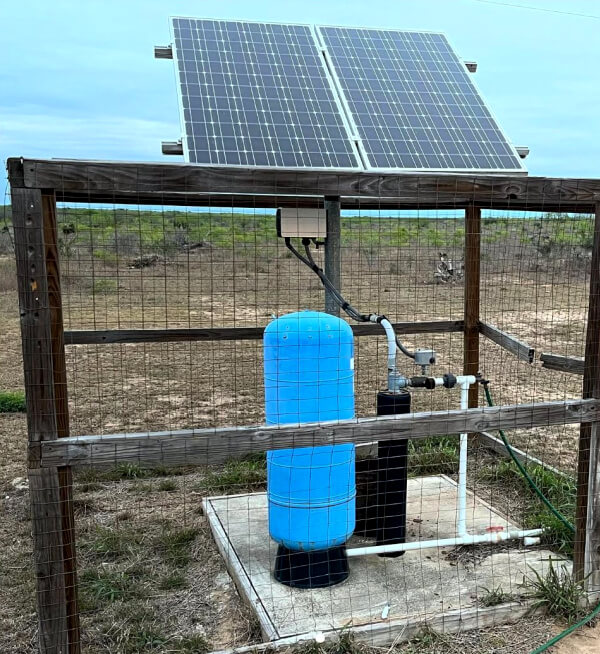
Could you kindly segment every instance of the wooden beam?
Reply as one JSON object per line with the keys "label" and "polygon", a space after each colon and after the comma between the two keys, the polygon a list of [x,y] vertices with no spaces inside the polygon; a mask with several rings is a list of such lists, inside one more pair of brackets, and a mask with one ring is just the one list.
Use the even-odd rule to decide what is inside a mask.
{"label": "wooden beam", "polygon": [[515,355],[518,358],[530,364],[534,362],[535,350],[533,347],[491,324],[480,320],[479,325],[480,333],[503,348]]}
{"label": "wooden beam", "polygon": [[579,357],[571,357],[547,353],[540,353],[540,360],[542,363],[542,367],[552,370],[582,375],[584,374],[584,366],[585,362],[583,358]]}
{"label": "wooden beam", "polygon": [[[267,209],[276,209],[281,207],[300,208],[317,208],[323,206],[323,196],[309,195],[284,195],[216,193],[172,192],[165,190],[159,193],[154,191],[142,192],[116,191],[106,193],[56,189],[57,201],[69,204],[78,203],[88,204],[93,203],[141,206],[150,205],[181,207],[183,206],[215,209],[220,208],[230,211],[234,208]],[[460,199],[454,200],[449,197],[423,199],[411,198],[398,199],[394,198],[377,198],[354,196],[341,196],[340,203],[342,211],[394,211],[399,210],[414,211],[437,210],[459,210],[465,206]],[[492,201],[478,200],[470,205],[485,209],[502,209],[508,211],[554,212],[588,214],[592,212],[593,204],[549,202],[537,204],[510,200],[496,203]]]}
{"label": "wooden beam", "polygon": [[[480,301],[480,253],[481,231],[481,209],[471,206],[465,210],[465,248],[464,259],[465,263],[464,276],[464,319],[463,374],[468,375],[477,375],[479,371],[479,323]],[[468,404],[470,408],[478,406],[478,399],[479,385],[475,384],[470,387],[469,392]]]}
{"label": "wooden beam", "polygon": [[11,184],[16,187],[19,182],[29,188],[55,188],[60,200],[92,202],[128,202],[156,204],[166,204],[172,193],[180,194],[179,204],[187,204],[185,198],[189,195],[206,204],[214,194],[232,194],[247,195],[254,199],[254,206],[261,206],[261,197],[340,196],[344,208],[344,198],[354,198],[353,204],[367,203],[374,208],[389,200],[398,207],[444,207],[455,208],[475,206],[536,211],[569,211],[590,212],[600,198],[600,180],[580,179],[566,179],[520,176],[423,174],[384,174],[361,172],[329,172],[305,170],[272,170],[229,167],[212,167],[183,163],[130,163],[66,160],[9,159],[8,164]]}
{"label": "wooden beam", "polygon": [[[424,620],[422,616],[381,620],[369,624],[357,626],[348,625],[343,632],[352,636],[354,640],[375,648],[393,651],[390,645],[396,646],[422,635],[425,628],[436,634],[451,634],[515,623],[530,615],[535,608],[536,618],[545,612],[542,606],[537,608],[538,601],[529,599],[521,599],[517,601],[484,608],[478,607],[463,608],[442,612],[431,612],[429,617]],[[276,652],[291,652],[318,649],[309,645],[315,642],[315,631],[261,643],[214,651],[209,654],[264,654]],[[340,629],[319,632],[327,643],[336,643],[340,638]]]}
{"label": "wooden beam", "polygon": [[437,435],[505,429],[514,429],[594,421],[600,418],[600,400],[590,399],[488,407],[464,410],[429,412],[360,419],[331,423],[277,426],[261,426],[205,429],[73,437],[44,442],[37,447],[41,465],[47,467],[63,465],[101,467],[114,466],[120,463],[135,463],[143,466],[216,464],[260,451],[341,443],[368,443],[375,440],[418,439]]}
{"label": "wooden beam", "polygon": [[42,442],[58,439],[58,425],[54,369],[51,295],[53,298],[56,288],[49,289],[49,278],[47,272],[47,255],[44,234],[44,205],[41,192],[37,189],[11,188],[11,197],[18,284],[30,454],[29,461],[30,500],[32,516],[32,529],[37,586],[38,624],[38,640],[41,653],[70,652],[71,622],[68,618],[67,586],[69,575],[65,568],[63,513],[64,504],[59,471],[55,466],[39,471],[39,447]]}
{"label": "wooden beam", "polygon": [[[579,579],[585,579],[587,589],[591,592],[600,592],[600,455],[598,421],[593,421],[581,425],[580,432],[578,466],[578,490],[576,510],[576,533],[574,553],[574,572]],[[590,281],[588,319],[587,325],[583,385],[583,398],[600,398],[600,203],[597,203],[596,211]]]}
{"label": "wooden beam", "polygon": [[[325,198],[326,221],[327,233],[325,240],[324,261],[325,274],[329,279],[337,290],[341,292],[341,234],[340,199],[338,196],[328,197]],[[340,316],[340,308],[330,291],[326,287],[325,292],[325,311],[335,316]]]}
{"label": "wooden beam", "polygon": [[[164,342],[257,340],[262,339],[264,327],[241,327],[233,328],[226,327],[222,328],[192,328],[146,329],[92,330],[79,330],[67,331],[64,333],[66,345]],[[394,323],[394,327],[397,333],[404,334],[462,332],[463,325],[462,321],[425,321],[412,323],[410,322]],[[380,336],[384,333],[380,325],[370,324],[351,325],[355,337],[370,336]]]}

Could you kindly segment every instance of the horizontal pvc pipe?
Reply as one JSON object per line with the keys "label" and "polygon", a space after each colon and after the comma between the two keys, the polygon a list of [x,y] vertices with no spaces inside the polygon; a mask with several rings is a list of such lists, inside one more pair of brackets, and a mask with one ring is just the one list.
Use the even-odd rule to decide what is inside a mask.
{"label": "horizontal pvc pipe", "polygon": [[347,554],[349,557],[356,556],[362,556],[386,553],[444,547],[452,547],[462,545],[470,545],[482,543],[496,543],[514,539],[528,538],[540,536],[544,530],[542,529],[531,529],[506,532],[497,532],[473,535],[467,535],[460,537],[423,541],[419,541],[404,543],[376,546],[359,547],[347,549]]}

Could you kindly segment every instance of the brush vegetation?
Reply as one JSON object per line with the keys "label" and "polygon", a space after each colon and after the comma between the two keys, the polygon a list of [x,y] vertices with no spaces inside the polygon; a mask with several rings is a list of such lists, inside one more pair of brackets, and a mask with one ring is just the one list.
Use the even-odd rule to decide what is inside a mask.
{"label": "brush vegetation", "polygon": [[26,401],[24,392],[20,391],[0,391],[0,413],[7,413],[26,412]]}
{"label": "brush vegetation", "polygon": [[[277,246],[274,211],[258,210],[250,212],[166,209],[160,210],[123,208],[105,209],[62,207],[58,213],[61,254],[67,258],[75,257],[78,252],[86,252],[109,268],[117,265],[122,259],[154,253],[167,257],[191,247],[234,248]],[[415,242],[424,247],[463,247],[464,229],[458,219],[433,216],[408,216],[364,215],[343,217],[341,223],[342,246],[355,248],[369,258],[375,257],[381,247],[414,247]],[[549,213],[538,217],[484,217],[482,223],[482,242],[496,244],[512,241],[530,244],[542,255],[559,255],[565,251],[591,252],[593,237],[593,222],[590,216]],[[115,292],[116,280],[99,280],[98,292]],[[11,230],[11,207],[5,206],[4,211],[7,235]]]}

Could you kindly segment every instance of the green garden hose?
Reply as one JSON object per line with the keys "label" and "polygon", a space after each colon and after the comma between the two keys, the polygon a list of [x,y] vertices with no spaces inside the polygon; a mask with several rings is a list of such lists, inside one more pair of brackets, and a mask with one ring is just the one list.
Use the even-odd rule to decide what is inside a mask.
{"label": "green garden hose", "polygon": [[[511,458],[531,488],[539,498],[558,520],[560,520],[570,532],[575,533],[575,527],[566,517],[559,512],[545,496],[530,475],[526,468],[518,458],[503,431],[499,429],[499,434]],[[492,398],[489,389],[489,382],[482,382],[487,403],[490,407],[494,406]]]}
{"label": "green garden hose", "polygon": [[[560,513],[544,495],[533,479],[532,479],[527,470],[516,455],[506,436],[502,430],[499,430],[499,434],[511,458],[531,488],[542,501],[549,510],[573,533],[575,533],[575,528],[567,518]],[[598,604],[592,612],[576,623],[572,625],[531,652],[531,654],[540,654],[546,651],[561,640],[592,620],[600,614],[600,604]],[[489,383],[485,380],[482,384],[485,392],[486,400],[489,406],[494,406],[492,398],[488,387]]]}
{"label": "green garden hose", "polygon": [[540,654],[544,652],[577,629],[585,625],[600,614],[600,603],[595,609],[581,620],[563,631],[534,650],[529,654]]}

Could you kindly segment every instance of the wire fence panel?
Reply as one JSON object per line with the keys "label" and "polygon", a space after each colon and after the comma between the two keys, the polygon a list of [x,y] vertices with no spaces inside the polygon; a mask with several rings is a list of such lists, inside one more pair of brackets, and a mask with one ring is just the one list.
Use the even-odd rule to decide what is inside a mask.
{"label": "wire fence panel", "polygon": [[[437,196],[428,180],[415,178],[392,204],[390,190],[406,182],[393,176],[381,178],[379,195],[370,176],[358,174],[354,194],[341,192],[339,281],[330,284],[331,252],[303,221],[308,182],[297,172],[298,194],[272,190],[289,182],[286,176],[229,182],[230,206],[217,178],[212,192],[201,179],[189,198],[172,179],[152,185],[141,173],[116,184],[116,170],[90,168],[79,185],[65,162],[56,212],[62,322],[56,316],[57,300],[45,299],[31,283],[29,228],[47,239],[38,254],[45,268],[53,268],[48,249],[48,207],[30,224],[30,209],[15,202],[6,223],[17,252],[29,419],[30,511],[27,506],[27,480],[7,480],[6,522],[16,535],[8,550],[7,584],[19,588],[4,617],[18,652],[30,651],[36,641],[33,606],[36,569],[41,652],[203,652],[270,643],[281,649],[311,638],[310,651],[361,651],[384,646],[395,651],[529,652],[553,632],[559,596],[559,620],[572,622],[582,615],[585,590],[573,575],[574,525],[580,526],[588,492],[577,472],[580,424],[598,421],[596,394],[581,395],[587,333],[595,217],[577,210],[577,195],[564,211],[543,211],[544,195],[528,198],[515,179],[515,208],[494,208],[494,188],[481,212],[465,199],[478,192],[459,179],[452,194],[441,177]],[[23,458],[25,422],[6,412],[2,424],[22,440],[7,440],[10,454]],[[57,401],[44,393],[65,391],[55,374],[64,352],[69,422],[57,418]],[[276,207],[295,211],[300,237],[278,237]],[[1,381],[8,390],[21,385],[17,348],[11,347]],[[25,178],[48,187],[56,172],[53,163],[25,165]],[[17,343],[16,286],[6,292],[7,336]],[[49,330],[46,365],[41,360],[30,324]],[[312,205],[336,202],[320,180],[313,185]],[[26,558],[29,519],[33,519],[34,565]],[[324,313],[326,295],[340,307],[340,318]],[[478,261],[466,259],[465,241],[481,249]],[[537,603],[549,610],[549,617],[525,615]],[[547,203],[556,209],[559,180],[554,180]],[[70,515],[74,516],[74,548],[68,536]],[[588,557],[585,574],[596,570]]]}

